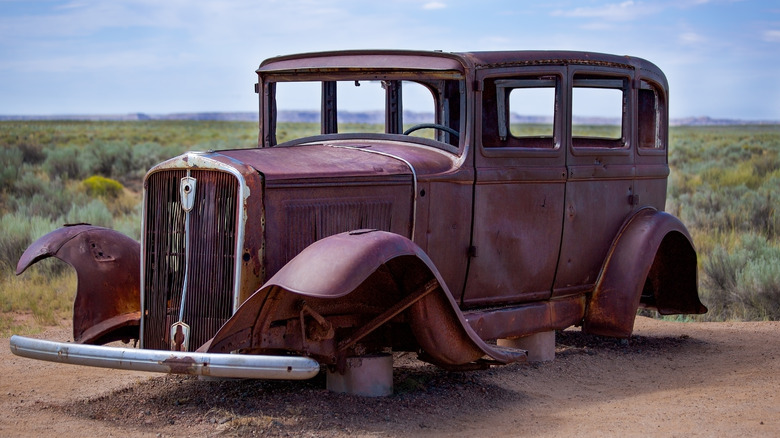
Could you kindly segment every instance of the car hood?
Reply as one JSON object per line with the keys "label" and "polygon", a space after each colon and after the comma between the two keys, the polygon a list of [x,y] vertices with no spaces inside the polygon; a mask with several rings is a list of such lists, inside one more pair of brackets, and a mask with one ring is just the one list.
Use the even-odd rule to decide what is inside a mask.
{"label": "car hood", "polygon": [[267,184],[305,179],[356,178],[410,175],[420,176],[446,173],[454,170],[456,157],[451,154],[431,148],[394,141],[356,140],[345,140],[313,143],[291,146],[281,146],[269,148],[220,151],[219,153],[249,165],[263,174]]}

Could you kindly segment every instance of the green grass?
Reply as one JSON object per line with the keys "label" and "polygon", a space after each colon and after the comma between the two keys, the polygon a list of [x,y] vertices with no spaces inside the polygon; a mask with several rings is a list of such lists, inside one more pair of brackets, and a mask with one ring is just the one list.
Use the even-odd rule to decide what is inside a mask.
{"label": "green grass", "polygon": [[[45,327],[58,325],[61,321],[70,319],[72,315],[72,306],[75,295],[77,284],[75,272],[69,269],[54,276],[50,273],[57,270],[45,267],[40,269],[33,267],[22,276],[5,275],[0,278],[0,330],[0,336],[8,336],[14,334],[33,333],[39,331]],[[40,263],[44,265],[54,263],[65,264],[54,260],[48,260]],[[21,314],[32,318],[21,318],[22,324],[16,321]]]}

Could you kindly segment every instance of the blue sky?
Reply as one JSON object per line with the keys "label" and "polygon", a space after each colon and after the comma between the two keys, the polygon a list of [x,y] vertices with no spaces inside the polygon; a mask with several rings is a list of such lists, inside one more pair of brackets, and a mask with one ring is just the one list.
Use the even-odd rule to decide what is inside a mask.
{"label": "blue sky", "polygon": [[638,56],[656,63],[666,74],[670,83],[670,110],[672,117],[704,116],[753,120],[780,120],[780,1],[736,0],[551,0],[546,2],[515,0],[392,0],[374,1],[340,0],[319,1],[307,0],[80,0],[68,1],[0,0],[0,115],[159,113],[206,111],[256,111],[257,101],[253,89],[257,65],[267,57],[304,51],[367,48],[422,49],[453,51],[525,49],[561,49],[594,51]]}

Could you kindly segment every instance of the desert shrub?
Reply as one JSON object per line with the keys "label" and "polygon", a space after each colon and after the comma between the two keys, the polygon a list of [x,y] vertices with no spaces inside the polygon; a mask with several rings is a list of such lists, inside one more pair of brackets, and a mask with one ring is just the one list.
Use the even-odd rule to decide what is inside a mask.
{"label": "desert shrub", "polygon": [[134,168],[132,157],[132,149],[129,143],[122,141],[112,141],[108,142],[98,141],[87,144],[81,154],[80,162],[82,174],[89,175],[98,175],[106,177],[122,178],[133,172]]}
{"label": "desert shrub", "polygon": [[23,162],[23,155],[21,151],[17,149],[4,148],[0,147],[0,163],[3,163],[3,167],[0,170],[0,191],[4,191],[12,188],[18,178],[19,172]]}
{"label": "desert shrub", "polygon": [[132,212],[119,216],[115,216],[113,228],[117,231],[126,235],[136,240],[140,240],[142,233],[142,212],[143,206],[141,202],[138,202]]}
{"label": "desert shrub", "polygon": [[736,186],[725,186],[714,188],[708,185],[703,186],[693,194],[686,193],[676,196],[670,196],[669,204],[672,209],[688,226],[724,232],[755,232],[763,235],[770,239],[774,239],[780,231],[780,216],[778,216],[777,206],[780,201],[780,178],[772,177],[764,181],[761,186],[753,189],[741,184]]}
{"label": "desert shrub", "polygon": [[737,280],[738,288],[737,290],[742,300],[748,302],[745,306],[748,311],[743,313],[740,318],[750,320],[757,319],[780,320],[780,268],[780,251],[775,251],[775,254],[750,261],[739,274]]}
{"label": "desert shrub", "polygon": [[110,228],[113,226],[114,219],[112,214],[104,202],[100,199],[94,199],[85,205],[72,204],[71,208],[62,219],[64,223],[71,224],[87,223],[88,224]]}
{"label": "desert shrub", "polygon": [[[46,218],[37,216],[28,216],[24,214],[16,213],[4,214],[0,219],[0,227],[3,231],[0,235],[0,267],[4,273],[12,272],[15,268],[19,258],[27,247],[35,240],[56,228],[55,224],[50,220]],[[56,272],[59,269],[53,268]]]}
{"label": "desert shrub", "polygon": [[18,205],[16,211],[27,216],[33,216],[44,217],[50,220],[55,220],[67,211],[69,203],[66,197],[58,198],[51,196],[49,192],[36,194],[29,198],[25,198],[25,203]]}
{"label": "desert shrub", "polygon": [[22,154],[22,159],[24,163],[36,165],[44,161],[47,155],[45,149],[45,145],[37,142],[26,141],[22,141],[16,147]]}
{"label": "desert shrub", "polygon": [[670,164],[672,168],[668,195],[670,204],[678,208],[682,219],[690,226],[727,232],[757,232],[773,240],[778,232],[776,206],[780,192],[780,129],[776,126],[739,126],[727,127],[673,128],[670,134]]}
{"label": "desert shrub", "polygon": [[115,180],[97,175],[94,175],[82,181],[82,185],[85,187],[86,191],[90,196],[111,199],[115,199],[121,194],[124,189],[121,183]]}
{"label": "desert shrub", "polygon": [[13,189],[15,195],[20,197],[29,198],[36,194],[38,194],[46,192],[50,186],[50,181],[48,177],[44,176],[39,176],[29,169],[26,168],[21,171],[20,177],[15,181]]}
{"label": "desert shrub", "polygon": [[717,247],[710,255],[707,261],[703,264],[703,268],[707,276],[705,281],[708,281],[708,285],[711,289],[723,292],[732,291],[736,288],[738,273],[744,268],[747,263],[748,255],[745,250],[730,252],[722,247]]}
{"label": "desert shrub", "polygon": [[46,173],[54,178],[58,177],[64,179],[73,179],[80,178],[82,174],[79,158],[80,154],[80,148],[72,145],[65,146],[51,149],[47,149],[46,158],[42,166]]}
{"label": "desert shrub", "polygon": [[59,179],[49,180],[46,175],[36,175],[28,169],[23,168],[21,177],[14,184],[14,188],[7,200],[9,210],[21,213],[30,217],[34,216],[45,217],[52,221],[70,209],[70,204],[75,201],[74,197],[80,196],[71,190]]}
{"label": "desert shrub", "polygon": [[722,188],[740,186],[744,186],[751,189],[755,189],[761,185],[762,179],[761,175],[755,171],[755,163],[750,160],[746,160],[732,166],[726,167],[721,167],[719,163],[714,163],[701,173],[701,179],[712,187],[718,187]]}
{"label": "desert shrub", "polygon": [[166,148],[155,142],[144,142],[134,146],[131,153],[135,176],[140,178],[153,166],[163,161],[176,155],[181,152],[170,150],[174,148]]}
{"label": "desert shrub", "polygon": [[774,245],[763,237],[753,234],[745,234],[734,248],[716,247],[702,265],[704,276],[702,295],[711,312],[704,318],[711,320],[728,319],[750,320],[763,319],[780,319],[780,247]]}

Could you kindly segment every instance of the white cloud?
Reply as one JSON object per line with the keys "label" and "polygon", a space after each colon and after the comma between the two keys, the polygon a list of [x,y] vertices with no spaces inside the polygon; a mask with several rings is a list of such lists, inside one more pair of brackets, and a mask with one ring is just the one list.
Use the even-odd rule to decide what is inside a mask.
{"label": "white cloud", "polygon": [[692,44],[698,44],[703,43],[708,40],[703,36],[694,32],[685,32],[679,35],[678,39],[681,44],[691,45]]}
{"label": "white cloud", "polygon": [[435,2],[430,2],[426,3],[423,5],[423,9],[428,10],[434,10],[443,9],[447,7],[448,6],[444,3],[440,2],[433,1]]}
{"label": "white cloud", "polygon": [[590,21],[592,22],[585,23],[578,27],[581,29],[592,31],[607,31],[615,29],[616,25],[612,22],[602,21]]}
{"label": "white cloud", "polygon": [[613,3],[595,7],[581,7],[570,10],[556,10],[551,15],[558,16],[581,18],[592,18],[613,21],[632,21],[655,13],[659,10],[659,6],[650,5],[632,0],[628,0],[620,3]]}
{"label": "white cloud", "polygon": [[768,30],[763,33],[763,39],[768,42],[780,42],[780,30]]}

